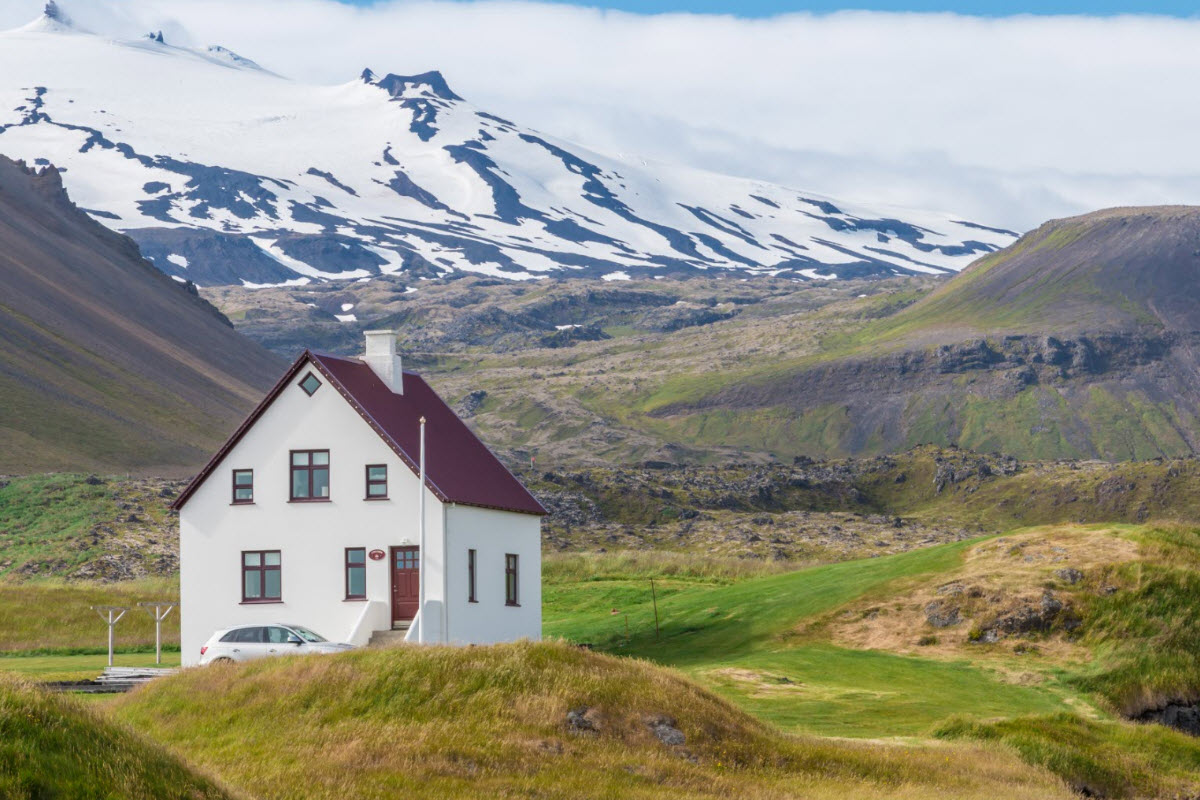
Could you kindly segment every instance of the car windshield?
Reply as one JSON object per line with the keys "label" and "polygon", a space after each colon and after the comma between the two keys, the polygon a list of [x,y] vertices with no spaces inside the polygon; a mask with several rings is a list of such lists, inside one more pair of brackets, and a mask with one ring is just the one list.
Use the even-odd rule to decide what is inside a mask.
{"label": "car windshield", "polygon": [[326,639],[312,631],[306,628],[298,626],[289,626],[291,630],[301,637],[304,641],[312,643],[321,642],[326,642]]}

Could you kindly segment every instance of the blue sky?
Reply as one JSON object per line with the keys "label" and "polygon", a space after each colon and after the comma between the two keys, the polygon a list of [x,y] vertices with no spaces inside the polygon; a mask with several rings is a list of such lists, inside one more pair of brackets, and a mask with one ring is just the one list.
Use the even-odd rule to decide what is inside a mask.
{"label": "blue sky", "polygon": [[[962,14],[994,17],[1018,14],[1074,14],[1083,15],[1154,14],[1187,17],[1197,16],[1196,3],[1176,0],[1145,0],[1138,2],[1115,0],[1048,0],[1018,4],[996,1],[958,2],[951,0],[859,0],[852,2],[833,0],[819,0],[801,3],[776,0],[591,0],[587,2],[568,2],[564,0],[548,0],[568,5],[605,8],[640,13],[686,12],[736,15],[743,17],[765,17],[791,12],[828,12],[847,9],[904,12],[954,12]],[[376,0],[343,0],[354,5],[372,5]]]}

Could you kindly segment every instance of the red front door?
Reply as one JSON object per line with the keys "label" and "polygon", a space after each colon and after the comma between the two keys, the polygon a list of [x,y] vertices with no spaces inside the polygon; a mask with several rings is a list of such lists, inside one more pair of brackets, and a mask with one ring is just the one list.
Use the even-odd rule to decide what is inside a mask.
{"label": "red front door", "polygon": [[392,576],[391,580],[392,600],[392,622],[410,621],[415,617],[419,603],[419,548],[415,546],[391,547]]}

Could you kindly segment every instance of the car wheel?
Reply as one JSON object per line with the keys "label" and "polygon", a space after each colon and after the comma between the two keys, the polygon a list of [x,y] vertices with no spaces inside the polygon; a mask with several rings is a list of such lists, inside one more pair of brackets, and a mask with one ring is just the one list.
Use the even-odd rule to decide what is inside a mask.
{"label": "car wheel", "polygon": [[212,664],[230,664],[234,663],[233,659],[228,657],[219,657],[210,662]]}

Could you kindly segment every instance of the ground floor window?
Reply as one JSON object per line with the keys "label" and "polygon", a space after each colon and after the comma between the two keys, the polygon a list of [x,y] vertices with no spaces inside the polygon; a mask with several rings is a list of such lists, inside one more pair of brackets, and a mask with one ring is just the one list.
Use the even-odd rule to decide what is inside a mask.
{"label": "ground floor window", "polygon": [[506,554],[505,559],[505,577],[506,605],[511,606],[515,606],[519,605],[518,582],[518,555],[514,554]]}
{"label": "ground floor window", "polygon": [[242,551],[242,602],[280,601],[281,597],[281,556],[279,550],[271,551]]}
{"label": "ground floor window", "polygon": [[347,600],[366,599],[366,594],[365,580],[366,576],[366,548],[345,548],[345,595]]}

